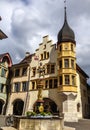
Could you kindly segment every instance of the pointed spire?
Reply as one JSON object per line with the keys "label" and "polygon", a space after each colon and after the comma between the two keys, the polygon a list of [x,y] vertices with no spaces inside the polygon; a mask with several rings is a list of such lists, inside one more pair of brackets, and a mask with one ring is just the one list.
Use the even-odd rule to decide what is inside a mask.
{"label": "pointed spire", "polygon": [[58,34],[58,44],[63,42],[67,42],[65,43],[70,42],[76,43],[75,42],[75,36],[73,31],[68,24],[67,19],[66,5],[66,0],[64,0],[64,5],[65,3],[64,10],[64,22],[63,26],[60,30]]}
{"label": "pointed spire", "polygon": [[65,8],[64,6],[65,14],[64,15],[65,19],[63,20],[67,21],[67,17],[66,8],[66,0],[64,0]]}

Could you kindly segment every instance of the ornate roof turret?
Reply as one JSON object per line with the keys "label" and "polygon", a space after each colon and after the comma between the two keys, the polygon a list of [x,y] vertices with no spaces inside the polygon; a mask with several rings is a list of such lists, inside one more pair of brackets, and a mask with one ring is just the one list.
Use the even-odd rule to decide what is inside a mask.
{"label": "ornate roof turret", "polygon": [[58,44],[62,42],[71,42],[75,43],[75,37],[74,32],[69,26],[67,21],[66,8],[65,6],[65,15],[63,27],[61,29],[58,34]]}

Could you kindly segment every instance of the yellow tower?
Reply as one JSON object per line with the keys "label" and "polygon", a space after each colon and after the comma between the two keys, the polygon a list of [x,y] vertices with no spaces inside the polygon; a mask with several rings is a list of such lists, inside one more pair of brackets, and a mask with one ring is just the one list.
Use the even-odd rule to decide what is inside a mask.
{"label": "yellow tower", "polygon": [[77,93],[76,80],[76,54],[75,50],[76,52],[76,47],[75,36],[73,31],[69,26],[67,21],[66,6],[65,8],[65,14],[63,27],[61,28],[58,34],[58,40],[57,44],[58,50],[58,79],[59,83],[58,84],[59,92],[72,92]]}

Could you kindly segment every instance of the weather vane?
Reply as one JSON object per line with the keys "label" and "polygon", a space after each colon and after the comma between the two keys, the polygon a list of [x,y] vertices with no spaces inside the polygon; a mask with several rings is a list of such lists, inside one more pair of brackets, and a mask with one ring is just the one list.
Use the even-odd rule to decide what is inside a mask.
{"label": "weather vane", "polygon": [[66,9],[66,0],[64,0],[65,7]]}

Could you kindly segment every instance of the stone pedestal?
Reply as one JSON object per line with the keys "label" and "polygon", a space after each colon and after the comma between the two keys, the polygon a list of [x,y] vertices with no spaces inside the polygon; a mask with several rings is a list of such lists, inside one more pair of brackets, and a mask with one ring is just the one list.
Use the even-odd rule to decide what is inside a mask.
{"label": "stone pedestal", "polygon": [[43,118],[27,118],[23,117],[25,118],[21,117],[15,117],[14,127],[19,130],[63,130],[64,125],[63,127],[64,124],[63,121],[63,118],[45,118],[47,117]]}

